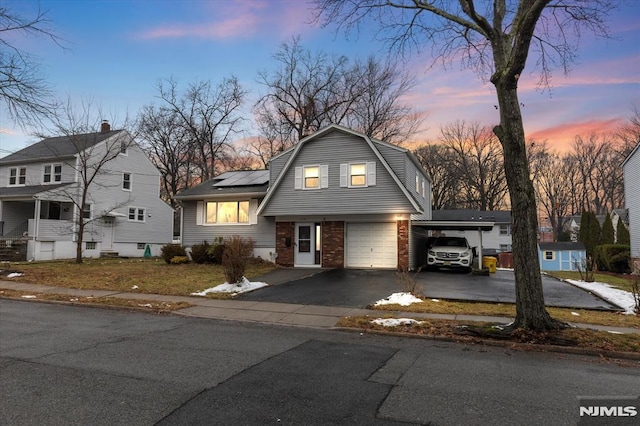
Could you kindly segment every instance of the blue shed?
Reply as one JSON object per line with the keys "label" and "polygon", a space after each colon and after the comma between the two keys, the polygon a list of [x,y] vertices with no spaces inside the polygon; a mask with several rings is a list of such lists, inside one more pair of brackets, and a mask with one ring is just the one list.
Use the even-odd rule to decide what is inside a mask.
{"label": "blue shed", "polygon": [[538,250],[541,270],[550,271],[577,271],[579,266],[581,266],[586,258],[586,250],[584,245],[579,242],[540,242],[538,245]]}

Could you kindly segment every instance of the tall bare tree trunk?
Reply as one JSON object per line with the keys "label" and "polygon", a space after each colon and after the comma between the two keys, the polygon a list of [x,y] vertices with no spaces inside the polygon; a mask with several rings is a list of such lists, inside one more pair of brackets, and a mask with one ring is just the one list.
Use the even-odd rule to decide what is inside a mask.
{"label": "tall bare tree trunk", "polygon": [[523,124],[517,92],[517,77],[511,76],[508,82],[509,77],[504,77],[494,83],[496,87],[500,111],[500,124],[493,129],[502,144],[505,158],[510,158],[505,163],[505,173],[510,193],[512,209],[512,229],[516,298],[516,319],[511,327],[541,330],[560,329],[564,324],[553,319],[545,309],[537,247],[537,212],[534,189],[529,173]]}

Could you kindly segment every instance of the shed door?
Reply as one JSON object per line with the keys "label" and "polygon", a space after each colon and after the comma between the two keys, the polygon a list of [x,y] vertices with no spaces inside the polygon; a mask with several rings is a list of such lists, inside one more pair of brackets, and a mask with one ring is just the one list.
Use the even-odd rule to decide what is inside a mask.
{"label": "shed door", "polygon": [[397,225],[394,221],[387,223],[347,223],[346,254],[346,266],[358,268],[397,268]]}

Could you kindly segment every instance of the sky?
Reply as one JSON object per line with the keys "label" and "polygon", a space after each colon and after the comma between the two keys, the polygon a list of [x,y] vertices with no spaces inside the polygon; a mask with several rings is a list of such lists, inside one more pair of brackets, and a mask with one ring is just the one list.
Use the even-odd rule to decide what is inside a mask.
{"label": "sky", "polygon": [[[210,80],[214,85],[233,74],[250,93],[243,117],[251,119],[250,107],[266,89],[257,82],[257,72],[275,69],[274,54],[283,43],[300,36],[303,46],[311,50],[365,59],[369,54],[384,57],[389,53],[383,42],[375,38],[379,28],[372,24],[365,25],[360,32],[346,34],[329,25],[325,27],[313,23],[312,5],[303,0],[237,0],[233,1],[107,0],[3,0],[2,5],[23,16],[33,16],[39,7],[47,12],[48,24],[63,40],[64,50],[45,38],[21,37],[4,34],[8,41],[32,55],[41,65],[41,72],[61,100],[72,99],[75,103],[88,100],[116,123],[135,116],[143,105],[158,104],[156,85],[160,80],[174,78],[182,88],[198,80]],[[537,78],[525,70],[519,81],[519,92],[527,137],[546,141],[553,148],[564,152],[576,136],[613,130],[631,115],[632,106],[640,102],[640,1],[631,1],[611,16],[610,27],[612,39],[604,40],[588,35],[582,37],[578,60],[568,77],[558,70],[554,73],[551,90],[542,92],[536,89]],[[424,52],[407,58],[400,64],[416,78],[417,85],[403,100],[425,115],[424,127],[415,142],[436,139],[441,126],[460,120],[492,126],[499,120],[493,86],[456,63],[444,70]],[[31,129],[20,128],[9,120],[5,111],[0,108],[0,158],[38,140]],[[249,138],[256,133],[248,125],[240,137]]]}

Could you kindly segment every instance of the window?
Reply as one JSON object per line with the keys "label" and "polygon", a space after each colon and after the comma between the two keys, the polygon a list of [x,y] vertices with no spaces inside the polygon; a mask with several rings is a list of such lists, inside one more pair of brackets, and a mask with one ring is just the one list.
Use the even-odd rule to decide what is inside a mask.
{"label": "window", "polygon": [[509,225],[504,224],[500,225],[500,232],[499,230],[500,235],[511,235],[510,229],[510,225]]}
{"label": "window", "polygon": [[376,162],[356,162],[358,163],[340,164],[340,186],[343,187],[355,188],[362,187],[374,186],[376,181]]}
{"label": "window", "polygon": [[205,209],[205,224],[216,224],[249,223],[249,201],[231,202],[207,202]]}
{"label": "window", "polygon": [[132,189],[131,173],[123,173],[122,189],[126,191],[131,191]]}
{"label": "window", "polygon": [[9,185],[11,186],[26,185],[26,173],[27,167],[15,167],[9,169]]}
{"label": "window", "polygon": [[501,244],[500,247],[500,251],[503,252],[510,252],[511,250],[511,245],[509,244]]}
{"label": "window", "polygon": [[417,193],[420,193],[419,176],[416,172],[415,181],[415,188]]}
{"label": "window", "polygon": [[547,260],[555,260],[555,252],[553,251],[545,251],[544,254],[544,259]]}
{"label": "window", "polygon": [[128,220],[130,221],[145,222],[145,209],[143,208],[131,207],[128,210]]}
{"label": "window", "polygon": [[137,249],[140,250],[145,250],[146,248],[146,243],[137,243]]}
{"label": "window", "polygon": [[49,165],[44,165],[44,169],[43,180],[44,183],[61,182],[62,174],[62,165],[58,164],[47,164]]}
{"label": "window", "polygon": [[94,241],[89,241],[85,243],[85,249],[88,250],[95,250],[97,247],[97,243]]}
{"label": "window", "polygon": [[366,175],[366,163],[361,163],[359,164],[350,164],[349,168],[350,186],[354,187],[357,186],[367,186]]}
{"label": "window", "polygon": [[125,155],[129,154],[128,153],[127,148],[128,150],[128,145],[126,141],[122,141],[120,144],[120,154]]}
{"label": "window", "polygon": [[319,170],[320,170],[319,166],[308,166],[303,168],[303,180],[305,189],[315,189],[320,187],[320,175]]}
{"label": "window", "polygon": [[92,205],[90,204],[84,204],[82,212],[82,217],[85,219],[91,219],[92,215]]}
{"label": "window", "polygon": [[421,182],[422,197],[425,198],[426,198],[426,186],[425,181],[423,178]]}

